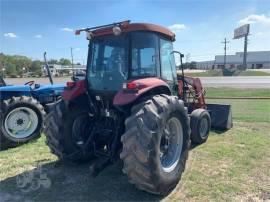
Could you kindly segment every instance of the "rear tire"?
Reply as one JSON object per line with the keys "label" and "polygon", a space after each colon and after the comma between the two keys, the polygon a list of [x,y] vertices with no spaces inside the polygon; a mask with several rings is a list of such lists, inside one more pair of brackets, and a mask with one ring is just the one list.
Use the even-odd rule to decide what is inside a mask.
{"label": "rear tire", "polygon": [[51,112],[45,123],[45,128],[44,132],[46,137],[46,143],[49,147],[52,153],[56,155],[60,160],[77,162],[86,161],[92,157],[92,152],[90,149],[86,151],[82,149],[84,141],[87,137],[86,136],[82,137],[82,134],[86,135],[90,135],[91,123],[90,117],[88,111],[77,106],[70,108],[66,104],[63,100],[57,103],[55,107]]}
{"label": "rear tire", "polygon": [[199,144],[201,144],[207,141],[209,134],[211,126],[211,118],[208,112],[204,109],[197,109],[192,112],[190,117],[191,121],[190,125],[191,127],[191,139],[192,143]]}
{"label": "rear tire", "polygon": [[41,132],[43,127],[44,118],[46,114],[42,105],[34,98],[25,96],[19,97],[12,97],[11,99],[5,100],[1,102],[0,117],[1,122],[0,135],[0,150],[5,149],[11,147],[17,146],[18,145],[40,137]]}
{"label": "rear tire", "polygon": [[[126,127],[126,131],[121,138],[123,145],[123,149],[119,157],[124,161],[123,172],[127,174],[130,182],[140,189],[152,193],[162,195],[166,195],[173,190],[179,181],[184,170],[188,154],[190,139],[190,132],[189,121],[186,108],[184,107],[184,103],[175,96],[161,95],[157,95],[132,107],[131,117],[127,118],[125,123]],[[172,144],[174,142],[178,142],[178,145]],[[166,141],[167,134],[170,138]],[[169,148],[175,148],[174,152]],[[164,149],[167,144],[167,150]],[[176,130],[170,130],[174,128]]]}

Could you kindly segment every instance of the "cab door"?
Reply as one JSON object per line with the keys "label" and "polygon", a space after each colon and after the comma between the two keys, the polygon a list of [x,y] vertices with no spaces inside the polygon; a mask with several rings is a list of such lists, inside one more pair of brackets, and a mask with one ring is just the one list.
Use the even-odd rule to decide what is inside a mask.
{"label": "cab door", "polygon": [[173,50],[173,47],[172,42],[166,39],[162,38],[160,38],[160,53],[161,73],[161,78],[167,82],[174,96],[178,94],[177,79],[176,65],[175,62],[174,54],[172,54]]}

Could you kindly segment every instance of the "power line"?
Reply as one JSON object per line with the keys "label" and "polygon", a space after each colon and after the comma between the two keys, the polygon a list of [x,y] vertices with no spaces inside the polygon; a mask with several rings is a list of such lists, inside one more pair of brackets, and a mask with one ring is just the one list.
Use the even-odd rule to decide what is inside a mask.
{"label": "power line", "polygon": [[228,39],[225,38],[223,42],[220,43],[224,43],[224,69],[226,66],[226,59],[227,53],[226,55],[227,48],[227,44],[230,42],[226,40]]}

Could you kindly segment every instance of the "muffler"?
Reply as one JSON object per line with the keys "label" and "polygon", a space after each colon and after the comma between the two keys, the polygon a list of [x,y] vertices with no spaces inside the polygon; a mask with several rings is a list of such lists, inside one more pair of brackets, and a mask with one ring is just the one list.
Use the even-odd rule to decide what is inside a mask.
{"label": "muffler", "polygon": [[225,104],[206,104],[207,106],[207,110],[209,111],[211,118],[211,127],[215,129],[226,130],[227,130],[233,127],[232,114],[231,105]]}

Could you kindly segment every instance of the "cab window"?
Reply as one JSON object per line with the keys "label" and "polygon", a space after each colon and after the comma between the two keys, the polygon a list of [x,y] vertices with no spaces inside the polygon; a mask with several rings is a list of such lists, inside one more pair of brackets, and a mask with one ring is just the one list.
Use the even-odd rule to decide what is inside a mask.
{"label": "cab window", "polygon": [[132,55],[131,62],[131,77],[141,77],[156,76],[157,72],[157,68],[159,64],[158,57],[158,37],[153,33],[142,33],[137,32],[133,33],[132,34],[132,48],[131,55]]}
{"label": "cab window", "polygon": [[172,42],[164,39],[160,39],[160,52],[161,70],[161,74],[162,78],[168,81],[172,81],[175,79],[176,73],[175,63],[174,54],[172,54],[173,48]]}

